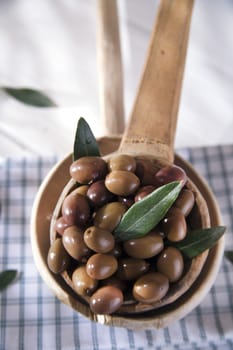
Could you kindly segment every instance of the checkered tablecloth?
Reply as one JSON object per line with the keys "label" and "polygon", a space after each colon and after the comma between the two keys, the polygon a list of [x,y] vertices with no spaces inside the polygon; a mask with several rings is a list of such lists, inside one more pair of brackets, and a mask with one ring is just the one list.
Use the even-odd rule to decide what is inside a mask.
{"label": "checkered tablecloth", "polygon": [[[20,278],[0,295],[0,350],[71,349],[121,350],[126,349],[160,349],[164,350],[177,349],[183,350],[196,349],[233,349],[233,266],[224,258],[216,282],[209,293],[198,307],[182,320],[165,329],[158,330],[150,329],[142,331],[135,331],[119,328],[106,326],[92,322],[58,301],[47,286],[42,280],[34,264],[30,243],[30,236],[29,229],[31,209],[38,188],[46,174],[56,162],[55,158],[32,158],[28,159],[0,159],[0,201],[1,205],[0,228],[0,271],[14,268],[21,272]],[[181,154],[193,164],[207,180],[217,197],[220,206],[224,224],[228,227],[226,235],[227,249],[233,249],[233,146],[217,146],[213,147],[181,150]]]}

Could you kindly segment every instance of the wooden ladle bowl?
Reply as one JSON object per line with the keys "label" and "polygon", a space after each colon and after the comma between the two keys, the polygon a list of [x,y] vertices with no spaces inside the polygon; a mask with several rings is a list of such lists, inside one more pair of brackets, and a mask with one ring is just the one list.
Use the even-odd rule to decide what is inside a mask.
{"label": "wooden ladle bowl", "polygon": [[[184,317],[200,303],[209,291],[215,280],[220,266],[224,249],[224,240],[222,237],[214,247],[210,249],[202,268],[199,274],[191,286],[181,295],[175,301],[170,303],[163,307],[144,313],[127,313],[123,315],[118,314],[112,315],[97,315],[92,313],[88,305],[85,301],[81,300],[60,275],[54,275],[49,269],[47,263],[47,256],[50,245],[50,231],[51,221],[53,220],[54,210],[62,191],[69,181],[69,167],[72,161],[71,154],[57,164],[49,173],[43,182],[39,190],[32,209],[31,226],[31,241],[34,260],[40,275],[59,300],[91,320],[104,324],[135,329],[158,328],[166,327]],[[176,155],[174,163],[184,168],[187,174],[205,199],[209,212],[211,226],[221,225],[221,217],[217,203],[209,187],[203,179],[187,161]],[[120,141],[120,137],[105,137],[98,140],[102,155],[110,153],[118,148]]]}

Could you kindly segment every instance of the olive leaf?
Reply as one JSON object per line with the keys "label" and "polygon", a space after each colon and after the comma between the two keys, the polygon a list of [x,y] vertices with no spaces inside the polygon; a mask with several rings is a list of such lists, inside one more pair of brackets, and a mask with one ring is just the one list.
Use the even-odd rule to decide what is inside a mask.
{"label": "olive leaf", "polygon": [[182,187],[181,183],[179,181],[175,181],[159,187],[150,194],[134,204],[128,210],[123,216],[119,224],[114,232],[116,239],[124,241],[126,240],[143,237],[145,235],[159,223],[162,218],[163,218],[178,196]]}
{"label": "olive leaf", "polygon": [[227,228],[224,226],[216,226],[210,228],[188,231],[186,237],[181,241],[175,243],[173,242],[167,243],[170,245],[179,249],[185,256],[189,258],[193,258],[205,251],[207,249],[209,249],[214,246],[215,243],[221,238]]}
{"label": "olive leaf", "polygon": [[56,105],[52,100],[51,98],[46,95],[42,92],[34,89],[26,88],[17,88],[5,87],[1,87],[2,90],[12,97],[21,102],[28,105],[38,107],[56,107]]}
{"label": "olive leaf", "polygon": [[78,122],[76,131],[74,144],[73,149],[73,159],[74,161],[82,157],[87,156],[100,156],[100,153],[98,145],[96,140],[92,132],[90,127],[84,118],[80,118]]}
{"label": "olive leaf", "polygon": [[225,251],[225,254],[224,254],[227,259],[233,264],[233,251]]}
{"label": "olive leaf", "polygon": [[0,273],[0,291],[1,291],[6,288],[9,284],[11,284],[16,277],[17,275],[17,270],[5,270]]}

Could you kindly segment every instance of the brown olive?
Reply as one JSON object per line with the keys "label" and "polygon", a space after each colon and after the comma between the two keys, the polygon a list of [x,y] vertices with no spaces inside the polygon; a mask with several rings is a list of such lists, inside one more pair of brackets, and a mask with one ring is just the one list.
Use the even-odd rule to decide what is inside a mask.
{"label": "brown olive", "polygon": [[136,161],[136,169],[135,173],[139,178],[141,182],[142,185],[154,185],[155,183],[155,175],[158,170],[158,168],[152,160],[144,158],[138,158]]}
{"label": "brown olive", "polygon": [[153,273],[149,273],[142,276],[136,281],[133,287],[133,295],[135,299],[141,302],[148,303],[154,303],[159,301],[165,296],[168,291],[169,287],[169,282],[167,277],[160,273],[154,272]]}
{"label": "brown olive", "polygon": [[101,286],[113,286],[118,288],[123,291],[125,291],[127,287],[126,281],[121,280],[114,275],[110,277],[101,281]]}
{"label": "brown olive", "polygon": [[82,225],[86,223],[89,220],[90,216],[90,210],[88,202],[86,198],[82,195],[78,193],[72,192],[64,199],[62,206],[62,215],[67,223],[69,224],[67,225]]}
{"label": "brown olive", "polygon": [[94,218],[94,225],[103,229],[107,229],[111,232],[116,228],[120,221],[126,210],[126,208],[122,203],[116,202],[111,202],[98,209]]}
{"label": "brown olive", "polygon": [[74,193],[78,193],[82,195],[86,196],[89,186],[87,185],[82,185],[78,187],[72,192]]}
{"label": "brown olive", "polygon": [[62,241],[65,248],[69,255],[75,259],[80,261],[90,253],[89,249],[85,243],[83,237],[83,231],[79,228],[76,226],[69,226],[64,232],[62,237]]}
{"label": "brown olive", "polygon": [[185,189],[183,189],[179,195],[177,199],[174,204],[174,206],[180,209],[185,217],[187,217],[191,211],[195,203],[195,198],[194,194],[191,190]]}
{"label": "brown olive", "polygon": [[77,293],[82,296],[90,296],[96,289],[98,285],[98,281],[92,278],[87,274],[85,266],[81,266],[74,270],[74,271],[72,275],[72,280],[74,288]]}
{"label": "brown olive", "polygon": [[111,172],[106,176],[105,181],[105,185],[109,191],[117,195],[122,196],[128,196],[133,193],[137,190],[140,184],[140,180],[139,179],[134,173],[122,170],[116,170]]}
{"label": "brown olive", "polygon": [[157,270],[161,273],[167,277],[170,282],[175,282],[179,280],[183,273],[184,268],[184,264],[183,257],[181,253],[177,248],[173,247],[168,247],[164,249],[164,250],[159,256],[156,265]]}
{"label": "brown olive", "polygon": [[119,279],[124,280],[133,280],[137,278],[143,274],[144,273],[148,271],[149,265],[145,260],[136,258],[123,258],[118,260],[118,269],[116,275]]}
{"label": "brown olive", "polygon": [[92,311],[96,314],[111,314],[119,309],[123,302],[123,294],[121,290],[113,286],[105,286],[101,288],[100,288],[94,293],[90,299],[90,307]]}
{"label": "brown olive", "polygon": [[96,253],[89,258],[86,264],[86,270],[88,275],[93,278],[99,280],[101,280],[109,277],[115,273],[117,269],[118,265],[117,259],[112,255]]}
{"label": "brown olive", "polygon": [[132,172],[135,172],[136,168],[136,162],[135,158],[129,155],[124,154],[120,154],[113,157],[109,160],[109,169],[110,171],[121,170]]}
{"label": "brown olive", "polygon": [[173,181],[180,181],[183,186],[185,184],[187,180],[187,176],[184,170],[180,167],[175,165],[170,165],[172,166],[167,166],[160,169],[156,174],[156,178],[161,184],[165,184],[169,183]]}
{"label": "brown olive", "polygon": [[105,185],[104,180],[100,180],[91,184],[87,192],[87,196],[90,202],[93,206],[102,206],[114,198],[114,195],[110,192],[107,189]]}
{"label": "brown olive", "polygon": [[55,273],[57,274],[62,272],[67,269],[68,266],[70,262],[70,257],[64,247],[62,243],[62,239],[61,238],[57,238],[52,244],[49,249],[47,260],[48,265],[50,270]]}
{"label": "brown olive", "polygon": [[136,202],[141,200],[149,194],[153,192],[154,191],[156,187],[152,185],[146,185],[148,186],[144,186],[140,188],[139,189],[136,195],[134,201],[135,199],[135,203]]}
{"label": "brown olive", "polygon": [[88,228],[87,228],[84,233],[84,240],[87,246],[94,251],[98,253],[107,253],[111,251],[114,247],[115,241],[113,236],[110,231],[105,230],[97,227],[96,226],[92,226]]}
{"label": "brown olive", "polygon": [[63,217],[61,216],[62,217],[58,218],[55,224],[55,226],[56,232],[60,234],[61,235],[63,234],[65,229],[68,227],[69,227],[69,226]]}
{"label": "brown olive", "polygon": [[172,208],[172,210],[169,210],[165,217],[163,218],[161,227],[167,238],[171,241],[176,242],[181,240],[185,238],[187,231],[187,226],[185,218],[181,211],[177,208]]}
{"label": "brown olive", "polygon": [[70,167],[70,174],[72,178],[76,181],[81,184],[88,184],[94,181],[100,180],[104,178],[107,172],[107,164],[102,158],[98,157],[91,156],[89,157],[82,157],[72,163]]}
{"label": "brown olive", "polygon": [[126,241],[123,244],[125,252],[130,256],[136,258],[145,259],[150,258],[158,254],[163,250],[164,244],[162,237],[157,233],[151,232],[153,233],[149,233],[143,237]]}

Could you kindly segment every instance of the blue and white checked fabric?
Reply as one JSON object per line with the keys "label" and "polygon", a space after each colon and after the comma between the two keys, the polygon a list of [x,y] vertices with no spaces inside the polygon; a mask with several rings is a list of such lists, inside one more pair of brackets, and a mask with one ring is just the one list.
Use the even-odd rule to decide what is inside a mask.
{"label": "blue and white checked fabric", "polygon": [[[216,282],[209,293],[197,308],[182,320],[167,328],[160,330],[151,329],[143,331],[135,331],[119,328],[110,327],[94,323],[85,318],[57,300],[42,280],[34,265],[30,243],[29,223],[32,205],[39,186],[47,173],[57,160],[53,158],[31,158],[29,159],[4,159],[0,161],[0,201],[1,205],[0,228],[0,271],[13,268],[18,270],[21,274],[19,279],[7,289],[0,294],[0,350],[29,350],[77,349],[85,350],[90,349],[102,350],[145,349],[168,350],[175,349],[179,350],[200,349],[226,350],[233,349],[233,266],[224,258]],[[207,180],[217,197],[221,210],[224,223],[228,228],[226,235],[227,249],[233,249],[233,146],[217,146],[205,148],[186,149],[179,152],[194,165]]]}

